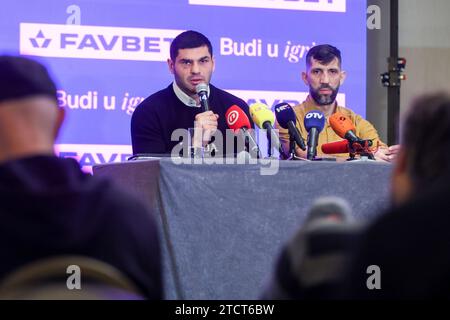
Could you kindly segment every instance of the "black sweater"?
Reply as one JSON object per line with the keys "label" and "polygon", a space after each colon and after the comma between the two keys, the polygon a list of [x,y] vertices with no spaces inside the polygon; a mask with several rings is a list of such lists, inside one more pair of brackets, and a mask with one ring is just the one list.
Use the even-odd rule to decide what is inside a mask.
{"label": "black sweater", "polygon": [[[202,108],[188,107],[179,100],[175,93],[171,84],[166,88],[153,94],[144,100],[136,109],[133,114],[131,121],[131,132],[133,152],[135,154],[143,153],[164,154],[169,154],[179,141],[171,141],[171,136],[173,131],[180,128],[184,129],[193,128],[195,116],[203,111]],[[246,112],[253,127],[249,113],[248,106],[243,100],[210,84],[210,92],[209,101],[210,109],[215,113],[219,115],[218,124],[218,129],[222,132],[225,142],[225,136],[227,127],[225,116],[226,111],[233,105],[237,105]],[[227,150],[223,150],[224,154]]]}

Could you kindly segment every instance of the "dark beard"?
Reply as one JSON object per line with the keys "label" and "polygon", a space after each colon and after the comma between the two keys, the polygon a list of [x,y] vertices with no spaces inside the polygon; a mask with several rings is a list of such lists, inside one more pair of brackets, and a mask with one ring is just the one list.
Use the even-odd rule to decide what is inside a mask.
{"label": "dark beard", "polygon": [[[338,85],[335,90],[331,87],[327,85],[323,85],[316,90],[314,90],[311,86],[310,89],[310,94],[314,101],[320,106],[329,105],[335,102],[339,89]],[[331,95],[324,95],[319,93],[319,89],[320,91],[322,89],[329,89],[333,92],[332,93]]]}

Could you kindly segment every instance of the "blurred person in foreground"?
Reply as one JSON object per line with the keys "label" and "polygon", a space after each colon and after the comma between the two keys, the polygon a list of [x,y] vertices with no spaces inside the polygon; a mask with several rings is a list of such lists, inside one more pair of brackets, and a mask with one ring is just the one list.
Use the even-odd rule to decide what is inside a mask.
{"label": "blurred person in foreground", "polygon": [[403,125],[401,146],[392,177],[392,209],[374,222],[363,235],[358,249],[344,281],[345,285],[344,297],[362,299],[407,299],[450,298],[450,121],[450,95],[446,93],[436,93],[422,96],[415,100],[408,111]]}
{"label": "blurred person in foreground", "polygon": [[118,269],[137,286],[143,297],[150,299],[159,299],[163,298],[160,258],[160,249],[156,223],[145,207],[131,196],[123,192],[108,181],[83,173],[75,160],[58,158],[54,154],[54,143],[64,119],[64,109],[57,106],[56,87],[45,67],[39,63],[24,57],[0,56],[0,218],[2,222],[0,229],[0,277],[4,278],[20,267],[42,259],[68,255],[83,256],[100,260]]}
{"label": "blurred person in foreground", "polygon": [[351,220],[348,207],[342,199],[334,198],[319,199],[314,203],[304,224],[283,248],[277,262],[275,271],[262,297],[266,299],[404,299],[449,298],[450,291],[450,187],[450,95],[443,93],[423,95],[412,104],[406,115],[402,132],[401,146],[393,169],[391,185],[392,204],[389,209],[364,228]]}

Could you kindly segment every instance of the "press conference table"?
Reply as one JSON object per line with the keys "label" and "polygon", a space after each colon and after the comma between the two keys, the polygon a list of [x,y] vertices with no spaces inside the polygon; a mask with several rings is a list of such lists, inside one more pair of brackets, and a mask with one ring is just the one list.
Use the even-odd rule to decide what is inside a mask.
{"label": "press conference table", "polygon": [[313,200],[320,196],[335,195],[347,199],[352,206],[354,216],[360,220],[370,220],[388,205],[389,183],[392,165],[371,161],[335,163],[328,162],[278,161],[279,169],[275,175],[261,175],[261,164],[176,164],[169,157],[100,165],[93,167],[94,175],[111,178],[128,191],[136,195],[151,208],[161,227],[161,241],[163,245],[165,293],[167,299],[257,299],[270,275],[281,245],[300,227]]}

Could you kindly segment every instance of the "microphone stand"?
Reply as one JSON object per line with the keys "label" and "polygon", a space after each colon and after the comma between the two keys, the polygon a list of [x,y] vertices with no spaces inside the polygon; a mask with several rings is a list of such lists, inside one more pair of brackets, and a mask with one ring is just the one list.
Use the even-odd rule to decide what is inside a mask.
{"label": "microphone stand", "polygon": [[293,135],[289,134],[289,156],[287,160],[296,160],[295,150],[296,148],[296,143],[295,139]]}
{"label": "microphone stand", "polygon": [[272,151],[272,140],[271,138],[270,129],[268,129],[266,135],[267,133],[268,146],[267,144],[268,150],[268,158],[271,158],[273,154]]}
{"label": "microphone stand", "polygon": [[360,155],[361,158],[365,157],[369,160],[375,160],[375,158],[373,154],[370,150],[369,148],[372,144],[370,140],[362,140],[362,141],[358,143],[354,143],[348,142],[349,146],[349,159],[346,160],[348,161],[352,161],[356,160],[355,158],[356,154]]}
{"label": "microphone stand", "polygon": [[[272,139],[275,137],[272,134],[272,128],[269,126],[268,125],[265,129],[267,130],[266,135],[267,133],[267,137],[268,145],[267,144],[268,150],[267,152],[269,160],[270,159],[272,159],[274,152],[274,148],[272,143]],[[279,154],[279,158],[284,159],[288,158],[283,148],[282,143],[279,142],[279,148],[278,150]],[[275,136],[276,139],[279,139],[277,138],[279,137]],[[295,151],[295,145],[294,147],[294,153]]]}
{"label": "microphone stand", "polygon": [[[249,135],[244,135],[244,143],[246,151],[251,155],[254,153],[256,153],[256,158],[258,159],[262,158],[261,157],[260,151],[258,146],[254,141],[253,143],[249,140],[251,139],[253,140],[250,133],[247,134]],[[254,144],[253,148],[251,150],[251,144]]]}

